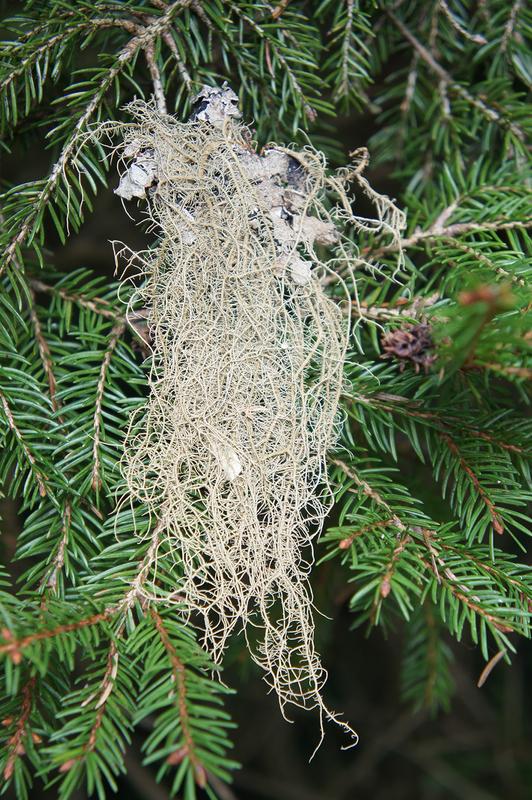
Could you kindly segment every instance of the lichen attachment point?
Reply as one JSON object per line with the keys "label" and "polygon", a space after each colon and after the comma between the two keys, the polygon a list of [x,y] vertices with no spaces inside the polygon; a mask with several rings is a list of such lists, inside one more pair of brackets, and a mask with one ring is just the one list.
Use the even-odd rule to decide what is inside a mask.
{"label": "lichen attachment point", "polygon": [[315,650],[311,592],[307,580],[313,560],[312,542],[319,533],[331,502],[325,458],[335,440],[349,320],[342,305],[326,296],[323,281],[341,259],[344,269],[356,261],[356,249],[344,233],[348,204],[341,175],[328,180],[323,156],[309,148],[299,152],[272,146],[259,155],[250,145],[248,132],[239,121],[232,91],[204,89],[193,120],[183,124],[138,101],[129,107],[134,123],[125,126],[122,153],[125,166],[117,193],[125,198],[147,195],[149,214],[160,240],[152,251],[131,254],[131,262],[142,263],[143,281],[131,301],[130,315],[145,313],[152,355],[149,398],[131,420],[121,466],[131,496],[147,505],[176,558],[176,594],[184,598],[189,614],[201,614],[205,645],[219,662],[231,632],[243,628],[253,658],[262,668],[284,711],[287,704],[320,709],[320,719],[334,719],[356,738],[350,728],[325,707],[321,692],[327,675]]}

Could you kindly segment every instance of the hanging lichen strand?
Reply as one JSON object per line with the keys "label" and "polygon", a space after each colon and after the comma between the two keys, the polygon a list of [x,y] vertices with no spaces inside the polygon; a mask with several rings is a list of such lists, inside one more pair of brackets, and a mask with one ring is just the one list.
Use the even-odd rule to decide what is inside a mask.
{"label": "hanging lichen strand", "polygon": [[[341,177],[327,178],[323,156],[308,148],[299,153],[272,146],[259,155],[251,145],[249,133],[239,122],[235,95],[229,90],[203,89],[193,121],[181,123],[138,101],[130,107],[134,122],[125,128],[123,153],[127,166],[116,193],[127,199],[148,196],[149,215],[160,238],[156,249],[131,255],[131,263],[142,263],[143,281],[133,297],[130,316],[145,314],[152,357],[147,403],[132,419],[125,443],[123,471],[131,496],[147,504],[162,539],[176,556],[176,594],[161,596],[161,602],[185,603],[188,614],[200,612],[206,645],[218,662],[233,629],[243,627],[253,659],[262,667],[284,710],[287,704],[320,709],[320,717],[336,718],[325,706],[320,694],[327,675],[315,650],[311,592],[307,580],[313,561],[312,541],[319,533],[330,505],[325,458],[335,439],[350,315],[324,293],[323,280],[341,260],[343,270],[355,257],[353,245],[340,231],[348,223],[366,225],[351,216]],[[386,198],[378,198],[380,220],[368,224],[396,235],[403,218]],[[329,260],[321,260],[314,246],[328,247]],[[325,210],[334,191],[342,203]]]}

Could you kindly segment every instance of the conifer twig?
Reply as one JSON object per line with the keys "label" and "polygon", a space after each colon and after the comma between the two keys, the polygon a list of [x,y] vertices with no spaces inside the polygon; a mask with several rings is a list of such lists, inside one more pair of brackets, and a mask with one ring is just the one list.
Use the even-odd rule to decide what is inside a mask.
{"label": "conifer twig", "polygon": [[74,293],[70,293],[61,288],[49,285],[42,281],[33,277],[28,280],[30,286],[37,292],[58,296],[65,302],[71,302],[81,306],[97,314],[112,320],[121,321],[126,318],[112,310],[108,301],[97,297],[90,299],[81,294]]}
{"label": "conifer twig", "polygon": [[175,41],[169,32],[165,32],[162,37],[164,41],[171,51],[175,59],[178,71],[188,91],[191,92],[192,88],[192,79],[180,55]]}
{"label": "conifer twig", "polygon": [[441,436],[449,449],[457,458],[461,467],[467,474],[475,490],[486,506],[491,517],[494,530],[498,534],[504,533],[504,528],[502,520],[496,509],[494,504],[489,497],[486,491],[482,486],[479,479],[473,470],[463,457],[455,441],[447,434]]}
{"label": "conifer twig", "polygon": [[526,137],[521,128],[505,118],[497,111],[472,94],[464,87],[455,81],[449,73],[440,65],[429,51],[414,35],[396,15],[393,11],[387,10],[387,14],[395,25],[415,49],[420,57],[439,78],[452,91],[481,112],[489,121],[497,123],[511,131],[519,140],[524,141]]}
{"label": "conifer twig", "polygon": [[112,355],[125,329],[125,321],[116,322],[110,333],[107,348],[105,352],[100,371],[96,394],[93,426],[94,430],[93,435],[93,457],[92,485],[95,491],[101,486],[101,480],[100,469],[101,465],[100,450],[101,431],[102,421],[102,408],[107,372],[111,362]]}
{"label": "conifer twig", "polygon": [[52,561],[52,568],[46,579],[46,586],[53,591],[56,589],[57,585],[58,576],[63,568],[65,559],[65,553],[69,538],[70,532],[72,513],[72,505],[69,499],[65,503],[61,536],[56,552]]}
{"label": "conifer twig", "polygon": [[509,626],[503,620],[487,611],[483,608],[478,599],[469,597],[466,587],[462,587],[457,583],[457,579],[453,572],[445,566],[442,560],[438,559],[444,567],[442,571],[434,572],[434,568],[431,562],[418,555],[420,561],[436,578],[440,583],[444,583],[451,593],[455,597],[472,611],[485,619],[490,624],[499,631],[503,633],[509,633],[513,632],[513,627]]}
{"label": "conifer twig", "polygon": [[[290,0],[280,0],[279,4],[272,10],[271,15],[274,20],[279,19],[286,9],[289,4]],[[351,1],[352,6],[352,0]]]}
{"label": "conifer twig", "polygon": [[144,47],[145,58],[147,62],[153,85],[154,94],[156,102],[157,110],[162,114],[166,114],[167,110],[166,101],[162,84],[161,75],[156,62],[154,49],[152,41]]}
{"label": "conifer twig", "polygon": [[5,643],[0,645],[0,655],[7,654],[15,664],[21,663],[22,655],[22,651],[35,642],[44,640],[90,626],[95,625],[110,618],[114,612],[114,609],[109,609],[103,612],[97,613],[72,623],[60,625],[48,630],[38,631],[28,635],[19,639],[14,638],[12,633],[7,628],[3,628],[0,632]]}
{"label": "conifer twig", "polygon": [[517,17],[522,6],[522,0],[516,0],[512,6],[509,17],[505,27],[501,43],[501,52],[505,54],[513,37],[515,32]]}
{"label": "conifer twig", "polygon": [[472,233],[480,233],[488,231],[500,231],[518,229],[527,229],[532,227],[532,218],[524,220],[511,220],[503,219],[485,222],[456,223],[442,228],[438,221],[425,231],[416,231],[410,236],[402,239],[398,242],[382,246],[375,250],[370,247],[362,249],[363,254],[371,253],[375,257],[379,257],[385,254],[396,252],[401,249],[405,249],[417,246],[421,241],[436,239],[453,239],[457,236]]}
{"label": "conifer twig", "polygon": [[364,494],[373,500],[376,504],[381,506],[387,510],[392,515],[393,523],[399,530],[403,531],[405,527],[398,517],[394,514],[391,508],[376,490],[371,487],[366,481],[360,478],[354,470],[350,468],[348,464],[341,460],[334,458],[330,458],[330,463],[340,467],[349,478],[353,480],[358,487],[362,490]]}
{"label": "conifer twig", "polygon": [[42,327],[35,307],[35,296],[32,291],[32,303],[29,310],[31,320],[34,330],[36,340],[44,371],[48,384],[50,398],[53,410],[57,411],[59,407],[56,395],[57,389],[57,382],[54,374],[50,349],[42,331]]}
{"label": "conifer twig", "polygon": [[355,540],[366,533],[374,530],[378,528],[386,527],[397,524],[395,518],[387,518],[389,519],[380,520],[370,523],[356,530],[347,537],[341,540],[338,545],[339,549],[343,550],[348,549]]}
{"label": "conifer twig", "polygon": [[[67,760],[59,768],[59,772],[63,773],[67,772],[78,762],[84,760],[87,756],[95,750],[99,732],[102,726],[107,702],[115,683],[118,666],[118,651],[115,641],[111,640],[108,652],[105,672],[101,683],[100,690],[97,700],[94,706],[96,713],[94,721],[91,727],[87,741],[84,745],[81,753],[75,757]],[[92,698],[92,696],[86,699],[82,705],[88,704]]]}
{"label": "conifer twig", "polygon": [[177,694],[177,704],[182,731],[185,744],[183,750],[177,750],[168,757],[168,762],[174,764],[180,763],[186,756],[190,761],[193,767],[196,782],[201,788],[206,785],[207,778],[205,768],[197,754],[191,729],[187,701],[186,674],[185,667],[171,641],[162,619],[153,606],[150,612],[171,665]]}
{"label": "conifer twig", "polygon": [[395,546],[391,557],[388,563],[383,577],[380,583],[379,590],[380,597],[384,599],[390,594],[392,577],[394,573],[397,562],[412,539],[407,533],[403,533],[403,534]]}
{"label": "conifer twig", "polygon": [[27,726],[33,706],[33,698],[36,682],[36,677],[32,676],[24,685],[22,689],[22,701],[20,715],[17,720],[15,730],[7,744],[7,750],[8,754],[3,773],[4,780],[7,781],[12,777],[17,759],[21,755],[25,752],[24,743],[24,739],[27,734]]}
{"label": "conifer twig", "polygon": [[476,44],[483,45],[487,44],[486,38],[480,34],[471,33],[466,29],[452,12],[447,4],[446,0],[439,0],[439,6],[455,31],[470,41]]}
{"label": "conifer twig", "polygon": [[101,82],[94,95],[75,125],[73,131],[64,144],[59,157],[52,169],[38,197],[34,202],[24,221],[20,226],[18,232],[12,239],[4,252],[0,272],[0,276],[14,260],[20,247],[25,243],[31,232],[38,213],[50,200],[64,172],[77,151],[80,134],[93,116],[106,93],[115,80],[140,49],[150,46],[156,37],[165,31],[178,10],[188,5],[187,0],[177,0],[166,7],[166,13],[144,29],[140,34],[133,37],[118,54],[115,65],[109,70]]}
{"label": "conifer twig", "polygon": [[39,494],[43,497],[47,494],[46,481],[46,477],[37,466],[36,459],[25,441],[20,430],[17,425],[12,410],[6,397],[0,390],[0,401],[3,407],[6,419],[9,427],[14,434],[28,461],[31,469],[35,477],[38,486]]}

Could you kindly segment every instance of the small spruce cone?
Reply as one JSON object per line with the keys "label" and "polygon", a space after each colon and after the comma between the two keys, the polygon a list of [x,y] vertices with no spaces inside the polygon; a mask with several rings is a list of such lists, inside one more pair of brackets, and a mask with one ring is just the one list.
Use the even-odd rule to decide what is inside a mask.
{"label": "small spruce cone", "polygon": [[410,324],[383,335],[381,342],[384,352],[382,358],[396,358],[400,363],[400,369],[403,370],[408,360],[415,365],[416,373],[422,366],[426,373],[437,358],[433,352],[434,346],[429,325],[424,323],[414,325]]}

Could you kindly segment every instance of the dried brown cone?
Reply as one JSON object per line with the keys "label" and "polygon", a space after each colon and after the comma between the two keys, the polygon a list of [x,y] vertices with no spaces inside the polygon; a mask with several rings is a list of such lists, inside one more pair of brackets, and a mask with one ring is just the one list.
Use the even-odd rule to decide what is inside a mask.
{"label": "dried brown cone", "polygon": [[403,327],[382,335],[381,343],[383,350],[382,358],[394,359],[399,362],[401,372],[409,361],[413,363],[417,373],[422,367],[426,373],[437,358],[434,352],[434,343],[432,338],[430,325],[426,323],[407,324]]}

